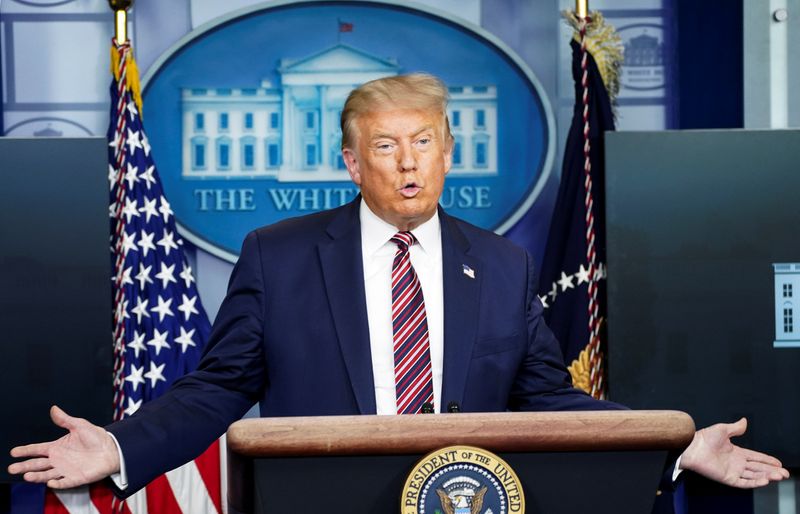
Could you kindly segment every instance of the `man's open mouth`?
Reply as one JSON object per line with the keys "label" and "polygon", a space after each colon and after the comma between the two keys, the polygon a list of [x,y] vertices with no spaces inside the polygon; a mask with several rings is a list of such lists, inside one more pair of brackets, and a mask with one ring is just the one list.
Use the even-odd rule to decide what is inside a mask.
{"label": "man's open mouth", "polygon": [[412,181],[411,183],[406,184],[398,190],[405,196],[408,197],[412,197],[416,195],[422,188]]}

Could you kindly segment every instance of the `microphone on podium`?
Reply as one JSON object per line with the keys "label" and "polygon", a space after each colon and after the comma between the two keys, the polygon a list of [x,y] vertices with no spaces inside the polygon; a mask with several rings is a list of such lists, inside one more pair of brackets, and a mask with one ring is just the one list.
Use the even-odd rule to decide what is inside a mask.
{"label": "microphone on podium", "polygon": [[424,414],[430,414],[434,413],[434,407],[432,403],[430,402],[424,402],[421,408],[421,413]]}
{"label": "microphone on podium", "polygon": [[450,413],[460,413],[461,409],[459,403],[455,401],[452,401],[448,403],[447,408],[447,412]]}

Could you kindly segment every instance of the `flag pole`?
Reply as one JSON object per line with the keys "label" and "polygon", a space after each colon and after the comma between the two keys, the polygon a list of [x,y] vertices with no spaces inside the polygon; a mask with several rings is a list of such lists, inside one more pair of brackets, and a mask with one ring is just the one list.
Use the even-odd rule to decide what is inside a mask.
{"label": "flag pole", "polygon": [[133,5],[133,0],[108,0],[109,5],[115,14],[115,41],[120,45],[127,42],[127,10]]}
{"label": "flag pole", "polygon": [[576,10],[575,8],[576,15],[579,20],[588,17],[588,0],[576,0]]}

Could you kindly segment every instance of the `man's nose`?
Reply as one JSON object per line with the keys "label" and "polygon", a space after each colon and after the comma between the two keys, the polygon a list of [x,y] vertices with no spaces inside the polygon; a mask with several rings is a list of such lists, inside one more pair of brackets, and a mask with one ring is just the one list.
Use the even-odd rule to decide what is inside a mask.
{"label": "man's nose", "polygon": [[406,143],[401,143],[399,148],[398,163],[400,171],[413,171],[417,169],[417,161],[416,154],[410,142],[404,142]]}

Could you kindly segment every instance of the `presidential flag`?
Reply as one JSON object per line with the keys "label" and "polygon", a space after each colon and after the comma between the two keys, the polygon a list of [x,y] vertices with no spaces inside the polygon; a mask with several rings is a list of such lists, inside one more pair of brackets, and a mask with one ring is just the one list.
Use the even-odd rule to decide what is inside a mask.
{"label": "presidential flag", "polygon": [[614,118],[610,98],[614,98],[618,89],[618,73],[622,58],[622,47],[619,37],[596,11],[583,21],[571,13],[564,13],[576,32],[571,44],[573,57],[572,64],[576,101],[564,156],[561,180],[540,275],[540,298],[545,308],[545,320],[560,341],[565,361],[568,365],[574,384],[597,398],[604,398],[606,389],[604,363],[604,327],[606,311],[605,282],[605,217],[603,132],[614,129]]}
{"label": "presidential flag", "polygon": [[[109,212],[111,237],[114,367],[114,419],[118,420],[134,414],[142,404],[160,396],[179,377],[196,368],[210,330],[209,320],[201,304],[192,270],[183,251],[184,243],[177,230],[173,212],[164,192],[143,125],[138,76],[130,45],[113,43],[112,52],[112,72],[108,175],[110,196]],[[164,514],[222,513],[219,441],[197,459],[156,479],[121,505],[104,486],[98,484],[76,491],[57,491],[47,497],[46,512],[118,512]]]}

